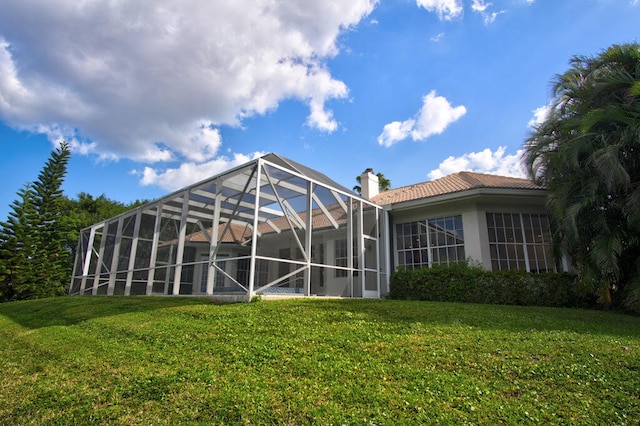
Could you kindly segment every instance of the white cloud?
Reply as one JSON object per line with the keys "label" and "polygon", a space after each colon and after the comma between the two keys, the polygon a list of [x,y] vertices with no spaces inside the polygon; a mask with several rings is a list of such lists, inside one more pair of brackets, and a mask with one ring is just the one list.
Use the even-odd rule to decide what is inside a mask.
{"label": "white cloud", "polygon": [[[439,19],[449,21],[460,16],[464,13],[463,0],[416,0],[416,4],[430,12],[436,13]],[[506,13],[506,10],[495,11],[493,12],[489,10],[493,3],[482,0],[471,0],[471,10],[481,15],[482,18],[485,25],[489,25],[493,23],[500,14]],[[527,0],[527,3],[532,3],[536,0]]]}
{"label": "white cloud", "polygon": [[544,122],[548,116],[549,112],[551,111],[552,107],[551,105],[546,105],[533,110],[534,117],[528,122],[528,127],[532,128]]}
{"label": "white cloud", "polygon": [[493,23],[500,14],[506,13],[506,11],[505,10],[501,10],[497,12],[485,13],[482,14],[483,18],[483,21],[485,25],[489,25]]}
{"label": "white cloud", "polygon": [[481,0],[472,0],[472,4],[471,7],[473,11],[478,13],[482,16],[484,24],[487,25],[492,24],[496,20],[497,16],[506,12],[505,10],[501,10],[497,12],[492,12],[488,11],[489,7],[492,6],[492,3]]}
{"label": "white cloud", "polygon": [[440,134],[452,123],[456,121],[466,113],[466,108],[463,106],[452,107],[447,99],[441,96],[436,96],[435,89],[423,97],[423,105],[415,117],[401,122],[395,121],[385,125],[381,134],[377,139],[379,144],[388,147],[399,141],[406,139],[410,136],[415,141],[420,141],[436,134]]}
{"label": "white cloud", "polygon": [[196,163],[209,161],[217,156],[221,141],[217,127],[221,125],[239,125],[244,118],[274,110],[283,99],[295,99],[309,105],[308,125],[326,132],[334,131],[339,125],[326,103],[348,97],[348,87],[334,78],[324,64],[339,52],[337,40],[340,33],[359,24],[375,7],[377,0],[322,0],[296,1],[237,0],[232,2],[214,2],[195,0],[144,0],[133,2],[79,2],[75,0],[37,0],[33,2],[11,2],[4,4],[0,19],[0,119],[11,126],[77,141],[80,152],[92,152],[104,158],[124,157],[149,162],[185,159]]}
{"label": "white cloud", "polygon": [[473,10],[477,12],[483,12],[493,3],[488,3],[482,0],[472,0],[472,10]]}
{"label": "white cloud", "polygon": [[184,158],[193,161],[202,162],[214,157],[218,151],[221,145],[221,137],[218,129],[214,127],[213,123],[208,120],[203,120],[184,127],[180,127],[164,130],[168,134],[173,133],[173,139],[181,141],[176,149]]}
{"label": "white cloud", "polygon": [[441,32],[436,35],[433,36],[429,39],[433,42],[439,42],[444,38],[445,34],[444,32]]}
{"label": "white cloud", "polygon": [[423,106],[419,112],[416,124],[412,133],[413,140],[423,140],[434,134],[441,134],[446,128],[450,124],[456,121],[466,113],[466,108],[463,106],[452,107],[448,100],[441,96],[436,96],[435,89],[423,98]]}
{"label": "white cloud", "polygon": [[143,185],[151,185],[158,186],[169,191],[174,191],[205,179],[245,163],[266,154],[262,152],[256,152],[250,155],[238,154],[234,154],[232,158],[228,158],[224,156],[219,156],[213,160],[201,163],[191,162],[185,162],[176,168],[170,168],[162,170],[147,166],[141,171],[134,170],[132,173],[140,176],[140,183]]}
{"label": "white cloud", "polygon": [[462,0],[416,0],[417,5],[425,9],[430,12],[436,13],[441,20],[451,20],[457,17],[463,13]]}
{"label": "white cloud", "polygon": [[401,141],[409,137],[411,134],[415,125],[415,120],[410,119],[402,122],[396,121],[389,123],[384,126],[382,134],[378,138],[378,144],[388,147],[399,141]]}
{"label": "white cloud", "polygon": [[451,156],[441,162],[438,168],[430,171],[427,175],[429,179],[436,179],[454,173],[462,171],[468,171],[506,176],[520,177],[523,178],[527,177],[522,165],[522,160],[523,150],[519,150],[514,154],[505,156],[506,146],[500,146],[494,153],[488,148],[478,152],[467,153],[459,157],[455,157]]}

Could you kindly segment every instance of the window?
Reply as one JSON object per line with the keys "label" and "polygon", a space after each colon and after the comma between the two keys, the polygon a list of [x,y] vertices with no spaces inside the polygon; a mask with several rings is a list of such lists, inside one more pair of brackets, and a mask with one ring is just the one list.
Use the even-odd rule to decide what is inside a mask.
{"label": "window", "polygon": [[245,258],[241,258],[236,261],[236,280],[243,285],[248,286],[249,284],[249,259]]}
{"label": "window", "polygon": [[[348,267],[348,254],[347,239],[343,239],[334,241],[335,266],[346,268]],[[353,244],[353,268],[356,269],[358,268],[358,256],[357,243],[354,239]],[[335,278],[348,277],[348,271],[344,269],[335,269]],[[357,271],[353,273],[357,276]]]}
{"label": "window", "polygon": [[209,253],[201,253],[200,259],[201,263],[202,272],[201,273],[200,288],[200,292],[204,294],[207,290],[207,284],[209,272],[210,265],[209,264]]}
{"label": "window", "polygon": [[[221,271],[227,271],[227,260],[221,260],[228,257],[228,254],[218,254],[215,263],[220,269],[212,268],[208,260],[210,255],[207,253],[201,253],[201,257],[200,259],[202,271],[200,281],[200,292],[204,294],[207,290],[207,285],[210,269],[214,271],[215,274],[214,283],[215,288],[221,288],[225,287],[225,283],[228,281],[225,274]],[[237,269],[238,281],[246,285],[248,281],[248,264],[246,261],[242,263],[243,259],[238,259]]]}
{"label": "window", "polygon": [[465,261],[464,240],[461,215],[442,217],[396,225],[396,246],[398,254],[398,264],[411,269],[441,264],[461,263]]}
{"label": "window", "polygon": [[[341,240],[337,240],[334,242],[335,246],[335,266],[342,267],[347,267],[348,253],[347,246],[347,242],[346,238]],[[347,270],[337,269],[335,273],[336,278],[341,277],[347,277]]]}
{"label": "window", "polygon": [[184,250],[182,271],[180,280],[182,284],[183,283],[193,284],[194,280],[194,266],[196,251],[194,247],[185,247]]}
{"label": "window", "polygon": [[268,283],[269,265],[269,261],[261,259],[256,259],[255,283],[255,286],[263,286]]}
{"label": "window", "polygon": [[431,264],[445,264],[465,262],[464,242],[462,224],[462,219],[460,215],[457,216],[447,217],[428,220],[429,234],[429,238],[431,250]]}
{"label": "window", "polygon": [[492,267],[493,271],[516,269],[532,272],[542,272],[556,270],[552,258],[550,225],[548,215],[544,214],[514,213],[487,213],[487,221]]}
{"label": "window", "polygon": [[[261,259],[256,259],[254,282],[254,287],[258,288],[267,284],[268,282],[268,269],[269,265],[268,261]],[[249,286],[249,278],[250,258],[242,258],[237,260],[236,274],[236,278],[238,282],[246,286]]]}

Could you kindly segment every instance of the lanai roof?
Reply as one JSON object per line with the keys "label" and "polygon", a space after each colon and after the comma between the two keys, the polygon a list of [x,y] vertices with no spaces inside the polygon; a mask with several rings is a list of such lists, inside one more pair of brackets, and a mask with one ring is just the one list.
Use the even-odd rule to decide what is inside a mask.
{"label": "lanai roof", "polygon": [[501,176],[463,171],[434,180],[410,185],[385,191],[370,199],[380,205],[387,205],[439,196],[449,194],[482,188],[544,190],[545,188],[534,183],[528,179]]}
{"label": "lanai roof", "polygon": [[295,171],[298,173],[311,179],[349,194],[353,194],[351,190],[339,184],[324,174],[301,164],[275,153],[270,153],[262,157],[262,158],[273,163]]}
{"label": "lanai roof", "polygon": [[[355,193],[319,172],[275,153],[270,153],[223,173],[192,185],[141,207],[150,216],[156,215],[155,208],[162,208],[162,217],[180,220],[183,213],[191,225],[187,230],[187,240],[191,242],[209,242],[212,233],[213,207],[218,205],[221,224],[218,229],[218,242],[243,244],[251,240],[253,232],[256,196],[256,165],[262,160],[277,167],[266,166],[261,171],[258,217],[257,231],[259,235],[279,233],[283,230],[304,229],[307,225],[308,194],[312,198],[312,209],[311,225],[313,229],[338,228],[347,222],[349,197],[355,199],[359,198]],[[321,187],[315,186],[311,194],[307,193],[308,187],[305,178],[325,186]],[[175,234],[168,242],[178,241]],[[185,200],[188,208],[184,210]]]}

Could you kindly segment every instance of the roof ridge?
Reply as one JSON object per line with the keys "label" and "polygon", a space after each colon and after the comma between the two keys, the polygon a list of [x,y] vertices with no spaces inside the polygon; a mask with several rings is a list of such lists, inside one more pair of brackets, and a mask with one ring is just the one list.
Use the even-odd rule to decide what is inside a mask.
{"label": "roof ridge", "polygon": [[391,188],[379,193],[378,195],[384,194],[389,192],[415,188],[419,186],[430,184],[444,180],[448,180],[452,177],[459,174],[460,172],[455,173],[444,176],[431,180],[424,181],[410,184],[401,186],[396,188]]}

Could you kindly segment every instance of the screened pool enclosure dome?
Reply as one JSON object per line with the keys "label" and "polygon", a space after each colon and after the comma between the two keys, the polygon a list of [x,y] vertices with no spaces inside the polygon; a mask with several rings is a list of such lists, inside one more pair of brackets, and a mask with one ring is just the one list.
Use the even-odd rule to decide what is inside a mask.
{"label": "screened pool enclosure dome", "polygon": [[318,172],[276,154],[271,153],[228,171],[90,227],[81,231],[69,293],[73,295],[192,295],[250,300],[254,295],[284,294],[306,296],[379,297],[387,292],[388,270],[385,215],[381,207],[360,197]]}

